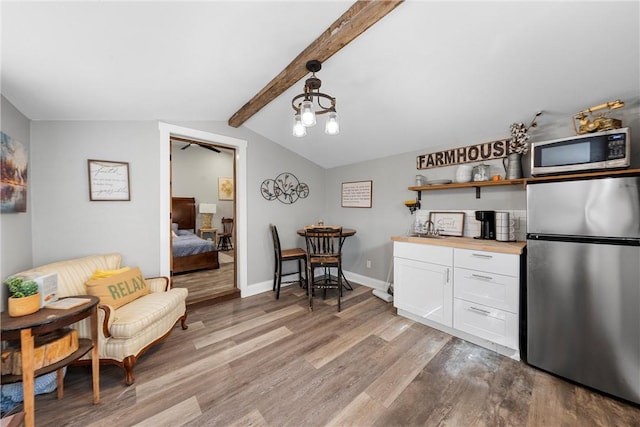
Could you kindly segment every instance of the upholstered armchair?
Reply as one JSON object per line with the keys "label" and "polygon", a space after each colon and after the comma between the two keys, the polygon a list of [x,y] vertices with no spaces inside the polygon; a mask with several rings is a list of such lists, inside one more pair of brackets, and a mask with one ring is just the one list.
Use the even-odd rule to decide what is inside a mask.
{"label": "upholstered armchair", "polygon": [[[133,369],[139,357],[154,345],[163,341],[168,337],[179,320],[183,329],[187,329],[186,320],[186,300],[188,292],[183,288],[171,288],[169,279],[165,277],[144,278],[149,292],[117,308],[101,303],[98,307],[99,321],[98,328],[100,364],[116,364],[125,370],[125,383],[130,386],[135,380]],[[37,272],[48,273],[57,272],[59,298],[87,294],[86,282],[91,278],[97,270],[118,270],[121,266],[121,255],[116,253],[101,255],[97,255],[57,262],[37,267],[18,274]],[[88,318],[73,325],[81,338],[90,338],[90,323]],[[90,353],[76,362],[83,364],[91,363]]]}

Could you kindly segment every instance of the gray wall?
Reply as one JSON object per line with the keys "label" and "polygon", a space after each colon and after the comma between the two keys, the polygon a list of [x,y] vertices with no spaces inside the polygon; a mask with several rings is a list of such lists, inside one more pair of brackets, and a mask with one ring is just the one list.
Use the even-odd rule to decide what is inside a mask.
{"label": "gray wall", "polygon": [[[29,136],[29,120],[3,99],[2,108],[3,130],[30,146],[31,155],[29,188],[30,202],[27,214],[2,215],[2,277],[29,267],[56,260],[116,250],[124,255],[124,264],[140,266],[147,275],[159,273],[159,135],[157,122],[32,122]],[[465,144],[451,143],[421,151],[326,170],[245,128],[231,128],[224,122],[177,122],[173,124],[247,140],[248,285],[271,281],[273,257],[268,224],[278,224],[283,247],[304,246],[303,240],[294,233],[296,229],[319,220],[357,229],[357,235],[347,240],[345,248],[345,270],[380,281],[386,281],[389,274],[392,253],[390,237],[407,231],[414,218],[403,204],[403,200],[416,197],[407,187],[413,185],[416,173],[426,174],[428,179],[453,179],[456,166],[419,171],[415,170],[415,156],[433,151],[488,141],[470,141]],[[423,209],[434,210],[525,209],[525,193],[520,187],[483,188],[481,199],[476,199],[474,189],[464,189],[423,192]],[[88,194],[87,161],[91,159],[129,161],[132,200],[128,202],[90,202]],[[290,205],[264,199],[260,193],[260,184],[266,179],[273,179],[282,172],[290,172],[310,187],[310,196]],[[341,208],[341,182],[373,180],[373,208]],[[533,140],[560,138],[573,134],[569,115],[556,116],[552,114],[539,119],[540,127],[532,132]],[[626,126],[640,130],[640,101],[636,98],[627,101],[627,106],[616,114]],[[632,135],[634,167],[640,167],[640,131]],[[502,172],[501,161],[493,161],[492,172]],[[371,260],[372,268],[366,268],[366,259]],[[527,158],[523,164],[528,173]]]}
{"label": "gray wall", "polygon": [[[0,239],[1,243],[0,264],[0,279],[3,280],[13,273],[23,270],[31,266],[32,258],[32,229],[31,225],[33,208],[33,194],[34,184],[32,179],[35,168],[31,160],[28,165],[28,172],[27,213],[5,213],[0,215]],[[16,140],[20,141],[26,149],[30,151],[30,127],[29,119],[20,112],[2,95],[1,100],[1,130]],[[7,294],[5,286],[0,286],[0,297],[1,311],[5,310]]]}
{"label": "gray wall", "polygon": [[[139,266],[146,275],[159,274],[159,134],[157,122],[60,122],[42,121],[32,123],[32,198],[34,206],[33,221],[33,265],[90,254],[115,251],[123,254],[123,264]],[[194,122],[173,124],[247,140],[248,174],[248,284],[270,281],[272,275],[273,251],[268,226],[271,221],[279,226],[283,247],[301,243],[294,231],[314,218],[324,205],[324,170],[311,162],[248,130],[230,128],[223,122]],[[89,202],[87,171],[87,159],[110,160],[128,162],[130,167],[131,202]],[[311,188],[310,196],[291,205],[265,200],[260,193],[260,185],[266,178],[273,178],[282,172],[291,172]]]}
{"label": "gray wall", "polygon": [[[33,261],[35,266],[58,260],[100,253],[117,252],[122,253],[124,265],[139,266],[146,275],[159,274],[159,191],[158,187],[159,153],[158,147],[159,135],[157,122],[119,122],[101,121],[69,122],[33,121],[32,125],[33,203]],[[129,162],[131,201],[89,201],[87,162],[88,159]]]}
{"label": "gray wall", "polygon": [[[405,199],[414,199],[417,192],[409,191],[407,187],[415,185],[415,174],[425,175],[428,180],[441,179],[454,179],[457,166],[416,170],[416,156],[446,149],[490,141],[470,141],[466,143],[448,143],[423,150],[331,169],[326,172],[326,204],[324,217],[325,223],[332,223],[356,229],[357,234],[345,242],[344,253],[345,270],[386,282],[391,270],[392,252],[391,236],[405,234],[411,226],[415,218],[403,204]],[[522,186],[501,186],[481,189],[481,199],[476,199],[474,188],[469,188],[422,192],[422,209],[431,210],[526,210],[526,194]],[[531,129],[531,141],[540,141],[568,137],[575,134],[569,114],[544,113],[538,120],[538,127]],[[613,116],[622,120],[623,126],[632,128],[632,167],[640,168],[640,98],[626,100],[626,107],[616,111]],[[345,182],[373,180],[373,199],[372,208],[341,208],[341,184]],[[505,175],[501,160],[485,162],[491,165],[491,173]],[[522,160],[525,177],[530,176],[529,157],[528,153]],[[505,134],[495,139],[509,137],[507,124]],[[371,268],[366,267],[366,260],[371,260]]]}

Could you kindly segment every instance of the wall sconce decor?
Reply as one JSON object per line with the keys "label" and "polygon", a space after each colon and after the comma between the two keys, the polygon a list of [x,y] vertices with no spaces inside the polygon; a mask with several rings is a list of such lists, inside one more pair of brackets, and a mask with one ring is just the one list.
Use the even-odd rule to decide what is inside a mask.
{"label": "wall sconce decor", "polygon": [[267,179],[262,182],[260,189],[262,195],[266,200],[271,201],[276,199],[285,204],[290,204],[294,203],[300,198],[306,198],[309,194],[309,189],[308,185],[304,183],[300,183],[298,179],[293,174],[286,172],[280,174],[274,179]]}

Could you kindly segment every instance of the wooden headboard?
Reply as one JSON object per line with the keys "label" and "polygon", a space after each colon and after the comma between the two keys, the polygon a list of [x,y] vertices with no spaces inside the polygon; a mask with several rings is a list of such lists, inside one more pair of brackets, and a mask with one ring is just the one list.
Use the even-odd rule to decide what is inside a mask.
{"label": "wooden headboard", "polygon": [[196,213],[195,204],[195,198],[191,197],[172,197],[172,222],[178,224],[180,229],[189,229],[195,231],[195,217]]}

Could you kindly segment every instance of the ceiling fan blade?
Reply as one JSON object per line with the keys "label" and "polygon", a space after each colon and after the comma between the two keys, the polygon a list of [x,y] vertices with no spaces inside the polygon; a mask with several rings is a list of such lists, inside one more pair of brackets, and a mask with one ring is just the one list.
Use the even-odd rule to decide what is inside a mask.
{"label": "ceiling fan blade", "polygon": [[199,145],[202,147],[208,149],[217,153],[218,153],[222,152],[218,149],[214,147],[207,145]]}

